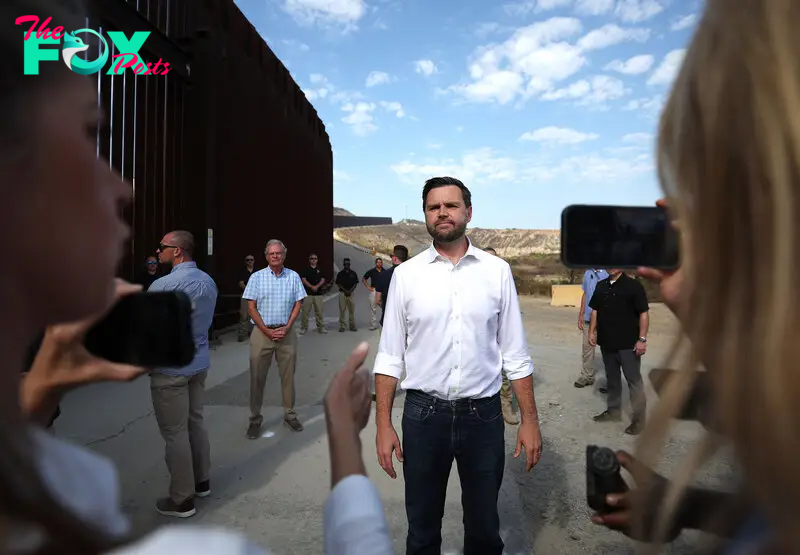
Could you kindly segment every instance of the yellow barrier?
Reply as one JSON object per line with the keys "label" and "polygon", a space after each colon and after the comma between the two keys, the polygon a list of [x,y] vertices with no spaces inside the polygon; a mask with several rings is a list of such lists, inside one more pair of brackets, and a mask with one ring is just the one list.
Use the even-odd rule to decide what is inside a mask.
{"label": "yellow barrier", "polygon": [[582,294],[582,289],[581,285],[551,285],[551,306],[562,307],[579,307]]}

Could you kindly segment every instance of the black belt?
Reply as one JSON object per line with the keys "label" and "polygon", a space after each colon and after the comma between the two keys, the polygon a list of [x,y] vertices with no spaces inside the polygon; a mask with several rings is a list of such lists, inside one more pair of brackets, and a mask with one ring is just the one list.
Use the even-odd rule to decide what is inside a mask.
{"label": "black belt", "polygon": [[269,329],[278,329],[286,326],[288,324],[276,324],[274,325],[267,325],[266,327]]}
{"label": "black belt", "polygon": [[411,389],[406,391],[406,398],[413,397],[435,405],[445,405],[456,408],[470,408],[474,402],[484,402],[499,397],[499,392],[489,397],[473,398],[463,398],[450,400],[431,395],[420,390]]}

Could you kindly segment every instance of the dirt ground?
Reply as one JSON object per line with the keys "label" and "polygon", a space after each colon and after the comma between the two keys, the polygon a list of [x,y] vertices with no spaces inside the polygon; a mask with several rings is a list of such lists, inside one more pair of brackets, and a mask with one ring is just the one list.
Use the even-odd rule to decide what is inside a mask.
{"label": "dirt ground", "polygon": [[[585,502],[585,448],[588,443],[634,452],[635,439],[623,433],[627,420],[620,424],[599,424],[592,421],[592,416],[604,410],[605,400],[597,389],[605,380],[597,349],[598,378],[594,388],[577,389],[572,385],[580,370],[581,333],[577,328],[577,307],[558,308],[550,306],[549,299],[522,297],[521,304],[527,336],[536,370],[535,389],[544,440],[543,458],[530,474],[512,470],[521,492],[524,515],[530,526],[534,553],[634,553],[638,544],[617,533],[600,528],[589,521],[590,512]],[[663,362],[677,331],[676,320],[662,304],[652,304],[648,351],[643,360],[643,373],[647,387],[649,410],[657,403],[657,397],[646,377],[649,370]],[[677,470],[692,446],[704,432],[698,424],[690,422],[676,423],[671,439],[664,452],[663,464],[660,468],[666,475]],[[697,482],[709,485],[729,483],[733,475],[728,456],[722,453],[703,470]],[[665,552],[686,553],[702,539],[697,533],[685,533]],[[625,404],[625,413],[629,416],[629,404]],[[628,403],[626,385],[623,399]],[[514,431],[512,427],[506,432],[513,437]]]}

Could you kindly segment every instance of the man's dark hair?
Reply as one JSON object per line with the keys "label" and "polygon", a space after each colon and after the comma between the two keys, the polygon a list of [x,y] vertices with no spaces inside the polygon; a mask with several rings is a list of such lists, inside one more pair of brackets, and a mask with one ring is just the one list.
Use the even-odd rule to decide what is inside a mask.
{"label": "man's dark hair", "polygon": [[343,263],[348,263],[350,262],[350,258],[344,258],[343,261]]}
{"label": "man's dark hair", "polygon": [[401,262],[407,261],[409,257],[409,251],[407,247],[403,245],[395,245],[393,248],[393,256],[397,257]]}
{"label": "man's dark hair", "polygon": [[376,264],[379,261],[383,262],[381,261],[383,261],[382,258],[379,257],[375,259]]}
{"label": "man's dark hair", "polygon": [[428,193],[433,189],[446,186],[458,186],[461,190],[466,209],[471,207],[471,194],[468,188],[459,179],[452,177],[444,176],[442,177],[436,177],[426,180],[422,193],[423,207],[425,211]]}

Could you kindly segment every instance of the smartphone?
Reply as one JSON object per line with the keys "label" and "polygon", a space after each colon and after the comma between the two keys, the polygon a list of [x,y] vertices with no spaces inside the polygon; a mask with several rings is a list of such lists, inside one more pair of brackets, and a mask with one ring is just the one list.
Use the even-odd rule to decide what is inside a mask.
{"label": "smartphone", "polygon": [[188,365],[196,355],[192,331],[192,304],[190,298],[183,292],[142,292],[122,297],[104,318],[95,324],[85,335],[85,345],[88,351],[94,355],[112,362],[152,368],[178,368]]}
{"label": "smartphone", "polygon": [[591,509],[601,514],[606,514],[615,510],[606,503],[606,496],[613,493],[625,493],[629,487],[621,475],[621,466],[615,452],[609,448],[592,445],[588,445],[586,449],[586,469],[587,503]]}
{"label": "smartphone", "polygon": [[[681,420],[690,420],[697,421],[705,426],[707,424],[706,419],[707,410],[711,393],[711,387],[710,380],[706,372],[698,372],[693,387],[684,405],[676,417]],[[673,369],[661,368],[653,368],[649,374],[649,379],[655,391],[659,395],[668,382],[678,371]]]}
{"label": "smartphone", "polygon": [[567,268],[604,268],[633,269],[644,266],[665,270],[675,270],[679,265],[679,238],[671,223],[667,212],[661,207],[651,207],[596,205],[570,205],[563,210],[561,220],[561,261]]}

